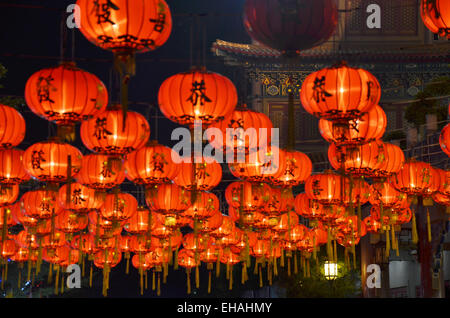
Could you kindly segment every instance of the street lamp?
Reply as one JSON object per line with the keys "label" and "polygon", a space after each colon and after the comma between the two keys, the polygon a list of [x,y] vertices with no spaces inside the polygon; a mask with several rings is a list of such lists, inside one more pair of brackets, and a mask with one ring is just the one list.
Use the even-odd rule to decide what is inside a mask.
{"label": "street lamp", "polygon": [[329,280],[334,280],[337,278],[338,274],[338,267],[337,263],[329,262],[331,261],[326,261],[324,265],[324,274],[326,279]]}

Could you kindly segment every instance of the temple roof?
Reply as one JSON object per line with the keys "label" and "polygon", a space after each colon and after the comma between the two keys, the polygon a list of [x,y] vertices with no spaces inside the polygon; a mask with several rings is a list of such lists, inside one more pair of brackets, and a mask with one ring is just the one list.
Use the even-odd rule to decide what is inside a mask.
{"label": "temple roof", "polygon": [[[341,49],[337,50],[318,48],[302,51],[299,55],[299,63],[326,62],[340,60],[368,62],[381,62],[388,63],[407,62],[412,63],[417,62],[421,63],[428,62],[436,62],[443,63],[450,62],[450,56],[449,43],[444,43],[425,46],[406,47],[399,49],[375,49],[371,48],[361,49]],[[212,51],[218,56],[224,57],[230,63],[243,62],[258,61],[263,63],[271,61],[281,62],[283,56],[281,52],[271,48],[256,44],[244,44],[229,42],[218,39],[212,44]]]}

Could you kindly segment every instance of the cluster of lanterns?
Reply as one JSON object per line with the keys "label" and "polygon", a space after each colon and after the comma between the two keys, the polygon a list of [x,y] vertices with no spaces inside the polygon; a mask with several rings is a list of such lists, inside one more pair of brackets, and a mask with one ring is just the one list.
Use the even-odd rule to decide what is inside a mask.
{"label": "cluster of lanterns", "polygon": [[[366,70],[349,67],[343,62],[311,74],[303,83],[300,96],[303,107],[310,113],[320,118],[320,134],[330,143],[329,160],[335,170],[312,175],[312,161],[303,153],[289,149],[280,149],[270,144],[270,133],[250,139],[227,135],[226,129],[266,128],[269,132],[273,126],[268,116],[239,105],[236,89],[228,78],[200,67],[172,76],[162,83],[157,97],[161,111],[170,120],[193,129],[197,120],[207,128],[216,128],[223,132],[223,139],[207,135],[208,141],[219,152],[244,153],[245,161],[228,163],[229,169],[238,180],[229,184],[225,190],[228,212],[220,211],[219,199],[211,190],[222,181],[222,166],[214,159],[195,152],[188,157],[180,157],[173,150],[150,139],[150,126],[145,117],[120,105],[108,105],[108,93],[104,84],[94,75],[80,69],[72,62],[63,62],[59,66],[39,71],[29,78],[25,90],[26,103],[34,113],[58,125],[58,136],[32,145],[24,151],[16,148],[25,137],[25,121],[18,111],[6,105],[0,105],[0,207],[2,283],[7,278],[8,259],[28,267],[28,277],[39,273],[43,261],[50,263],[49,282],[55,274],[55,289],[57,293],[61,272],[72,263],[90,263],[90,286],[94,266],[103,270],[103,294],[107,295],[110,271],[124,259],[140,272],[140,292],[143,293],[148,270],[153,272],[153,289],[160,293],[161,278],[166,283],[169,266],[186,268],[187,292],[191,293],[191,273],[195,270],[195,286],[199,288],[199,268],[204,263],[209,273],[208,291],[210,292],[213,268],[218,276],[224,263],[230,290],[233,285],[233,267],[241,264],[243,285],[248,279],[247,270],[254,259],[254,271],[262,287],[264,269],[270,285],[280,266],[286,266],[290,276],[292,261],[296,274],[298,258],[306,276],[310,273],[310,259],[316,259],[321,246],[326,245],[329,265],[337,262],[338,245],[344,246],[347,264],[350,250],[355,258],[355,246],[366,233],[386,233],[387,254],[391,248],[398,250],[396,233],[400,224],[416,221],[410,207],[411,199],[421,194],[428,203],[432,200],[450,207],[450,191],[447,172],[413,160],[405,161],[401,148],[381,141],[387,122],[386,115],[378,103],[382,92],[377,79]],[[146,1],[152,10],[142,7],[144,2],[129,4],[127,0],[114,0],[101,5],[94,1],[77,0],[82,9],[81,30],[88,39],[104,49],[112,50],[128,75],[132,75],[134,54],[155,49],[167,40],[171,27],[170,10],[163,0]],[[319,10],[313,5],[311,11],[331,18],[313,42],[318,43],[329,34],[336,21],[335,9]],[[132,195],[119,189],[125,179],[145,187],[145,207]],[[84,155],[76,148],[65,141],[72,140],[78,122],[82,143],[92,152]],[[246,27],[257,33],[253,8],[262,8],[248,0]],[[19,186],[32,178],[44,184],[20,195]],[[370,216],[361,220],[361,205],[372,204]],[[305,183],[305,192],[293,197],[293,187]],[[17,234],[10,234],[9,229],[19,223],[23,229]],[[299,49],[288,45],[283,48],[291,52]],[[128,14],[135,14],[139,19],[127,19]],[[300,218],[309,219],[308,227]]]}

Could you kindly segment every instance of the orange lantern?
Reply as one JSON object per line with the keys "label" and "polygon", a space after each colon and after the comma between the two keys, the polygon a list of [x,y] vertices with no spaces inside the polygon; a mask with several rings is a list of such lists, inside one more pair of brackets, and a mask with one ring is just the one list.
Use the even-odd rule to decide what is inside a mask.
{"label": "orange lantern", "polygon": [[207,157],[194,157],[194,163],[186,162],[180,162],[180,170],[178,174],[174,179],[174,182],[185,189],[190,190],[194,190],[209,191],[220,183],[222,176],[222,169],[219,163],[215,159]]}
{"label": "orange lantern", "polygon": [[24,151],[16,148],[9,149],[0,150],[0,184],[16,184],[24,182],[30,180],[30,175],[26,171],[24,167],[23,161],[23,157]]}
{"label": "orange lantern", "polygon": [[450,124],[447,124],[441,131],[439,140],[440,146],[443,152],[446,153],[450,158]]}
{"label": "orange lantern", "polygon": [[8,258],[14,255],[16,252],[18,248],[14,239],[5,239],[5,240],[1,242],[1,257],[4,258]]}
{"label": "orange lantern", "polygon": [[383,178],[388,177],[398,172],[402,167],[405,161],[405,157],[403,152],[401,148],[393,144],[387,143],[383,143],[384,149],[384,159],[379,167],[373,173],[372,177],[379,177]]}
{"label": "orange lantern", "polygon": [[117,54],[130,54],[136,52],[147,52],[156,49],[164,44],[168,39],[170,35],[172,27],[172,19],[169,7],[164,0],[153,0],[136,3],[130,0],[96,1],[78,0],[77,4],[80,8],[80,30],[89,41],[103,49],[112,51]]}
{"label": "orange lantern", "polygon": [[28,106],[36,115],[63,126],[71,126],[73,134],[74,123],[89,119],[105,109],[108,103],[108,95],[107,90],[103,82],[94,75],[78,68],[74,62],[63,62],[58,66],[40,70],[32,75],[27,81],[25,89],[25,98]]}
{"label": "orange lantern", "polygon": [[214,129],[206,129],[206,135],[208,140],[215,149],[224,151],[223,153],[231,152],[236,153],[248,153],[252,151],[256,151],[259,147],[263,147],[269,144],[271,139],[271,130],[273,126],[269,117],[263,113],[257,112],[247,108],[246,104],[239,106],[222,120],[209,126],[209,128],[215,128],[221,131],[221,135],[216,135]]}
{"label": "orange lantern", "polygon": [[439,177],[440,181],[439,193],[447,195],[450,195],[450,170],[444,170],[436,168],[434,169],[439,173],[440,179]]}
{"label": "orange lantern", "polygon": [[365,218],[364,218],[363,222],[365,225],[367,232],[375,234],[379,233],[379,232],[381,228],[381,224],[378,219],[378,218],[371,215],[370,215]]}
{"label": "orange lantern", "polygon": [[430,194],[438,190],[440,181],[439,174],[430,164],[412,159],[404,164],[402,169],[392,178],[393,184],[399,191],[405,192],[411,195],[425,195]]}
{"label": "orange lantern", "polygon": [[215,194],[209,192],[205,192],[201,191],[195,195],[195,200],[192,204],[184,213],[184,215],[190,218],[196,220],[194,219],[200,220],[208,218],[214,215],[219,208],[219,200]]}
{"label": "orange lantern", "polygon": [[279,188],[271,187],[269,193],[269,198],[265,204],[261,207],[260,212],[266,215],[271,216],[278,216],[285,213],[293,209],[294,203],[294,198],[291,189],[283,189]]}
{"label": "orange lantern", "polygon": [[421,15],[424,23],[427,28],[432,32],[442,37],[446,37],[450,40],[450,5],[448,1],[442,0],[421,0]]}
{"label": "orange lantern", "polygon": [[324,207],[320,204],[314,200],[312,200],[308,197],[306,193],[299,193],[295,198],[294,204],[295,208],[295,212],[299,215],[311,219],[320,219],[324,215],[325,211]]}
{"label": "orange lantern", "polygon": [[63,210],[55,217],[55,227],[62,232],[67,233],[75,233],[80,231],[84,229],[88,226],[88,216],[84,214],[78,214],[72,211],[68,210]]}
{"label": "orange lantern", "polygon": [[58,201],[60,206],[64,209],[71,210],[77,213],[87,213],[92,210],[98,210],[103,205],[103,201],[96,195],[96,191],[83,185],[79,183],[71,183],[69,188],[68,185],[63,185],[60,189],[58,193]]}
{"label": "orange lantern", "polygon": [[120,160],[111,157],[107,155],[99,154],[88,154],[83,157],[80,170],[74,177],[78,182],[92,189],[103,190],[112,188],[122,183],[125,178],[125,171]]}
{"label": "orange lantern", "polygon": [[188,191],[173,183],[168,183],[166,184],[156,184],[149,187],[146,192],[146,201],[148,205],[155,213],[159,213],[167,215],[174,215],[181,213],[191,206],[191,195]]}
{"label": "orange lantern", "polygon": [[398,207],[407,196],[399,191],[395,189],[395,187],[389,182],[382,183],[375,183],[370,186],[370,190],[371,194],[369,198],[371,204],[379,206],[382,205],[387,208]]}
{"label": "orange lantern", "polygon": [[237,209],[241,208],[246,213],[254,211],[262,206],[269,201],[270,189],[266,184],[262,183],[252,183],[245,181],[237,181],[239,182],[234,182],[228,185],[225,191],[225,198],[228,204],[232,207]]}
{"label": "orange lantern", "polygon": [[145,184],[164,183],[169,182],[177,176],[180,170],[180,164],[181,160],[176,152],[170,148],[159,144],[155,140],[145,146],[127,155],[127,159],[125,162],[125,167],[127,179],[138,184]]}
{"label": "orange lantern", "polygon": [[338,170],[342,169],[347,173],[349,173],[355,176],[372,176],[382,165],[386,157],[386,153],[383,141],[375,141],[366,144],[355,146],[336,146],[335,144],[331,144],[328,150],[328,156],[330,163],[334,169]]}
{"label": "orange lantern", "polygon": [[361,206],[368,202],[370,197],[370,188],[369,183],[365,182],[363,178],[345,178],[344,183],[343,197],[342,204],[345,206],[356,205]]}
{"label": "orange lantern", "polygon": [[11,204],[14,203],[17,199],[19,195],[19,185],[15,184],[10,186],[0,187],[0,207],[3,207]]}
{"label": "orange lantern", "polygon": [[340,121],[334,122],[324,119],[320,119],[319,124],[319,129],[320,133],[325,140],[330,143],[334,143],[337,145],[354,145],[361,144],[381,139],[385,132],[387,124],[387,118],[385,113],[381,107],[376,105],[360,118],[352,119],[348,121]]}
{"label": "orange lantern", "polygon": [[149,225],[151,222],[151,227],[150,232],[156,227],[156,222],[151,214],[152,212],[147,209],[138,206],[136,213],[130,218],[125,222],[124,229],[129,233],[138,235],[148,233],[149,229]]}
{"label": "orange lantern", "polygon": [[117,266],[120,262],[122,258],[122,253],[116,251],[112,249],[112,250],[108,249],[104,249],[99,251],[94,254],[94,265],[99,268],[103,268],[107,266],[110,268]]}
{"label": "orange lantern", "polygon": [[124,155],[143,147],[147,142],[150,136],[150,126],[144,116],[139,113],[131,111],[126,112],[126,118],[119,106],[115,105],[91,119],[85,121],[81,124],[80,133],[83,144],[89,149],[95,152],[112,155]]}
{"label": "orange lantern", "polygon": [[312,169],[312,163],[309,157],[305,154],[301,152],[297,151],[288,151],[284,151],[285,156],[284,160],[286,161],[285,168],[278,173],[274,178],[273,183],[278,186],[285,187],[292,187],[304,182],[311,175]]}
{"label": "orange lantern", "polygon": [[180,124],[193,126],[194,121],[200,121],[205,126],[224,119],[229,114],[233,111],[237,103],[237,92],[235,86],[228,78],[216,73],[210,72],[203,68],[199,69],[192,69],[191,71],[174,75],[164,81],[159,89],[158,98],[159,107],[164,115],[169,119]]}
{"label": "orange lantern", "polygon": [[67,244],[66,237],[65,233],[61,232],[62,231],[55,230],[53,234],[51,233],[46,235],[41,238],[41,244],[43,248],[50,249],[55,249],[55,248],[63,246]]}
{"label": "orange lantern", "polygon": [[310,176],[305,183],[305,192],[310,199],[314,200],[319,203],[326,205],[338,204],[342,202],[342,192],[345,185],[345,178],[331,171],[326,171],[326,172]]}
{"label": "orange lantern", "polygon": [[381,89],[378,80],[369,72],[363,69],[353,68],[347,66],[345,61],[333,66],[310,74],[304,81],[300,92],[301,102],[307,112],[321,118],[333,120],[350,120],[362,116],[378,104],[381,96]]}
{"label": "orange lantern", "polygon": [[0,148],[9,148],[14,147],[18,145],[22,142],[25,137],[25,133],[26,129],[25,121],[21,114],[16,110],[12,107],[0,104]]}
{"label": "orange lantern", "polygon": [[138,204],[136,198],[130,194],[121,192],[116,193],[111,193],[107,194],[103,205],[100,211],[102,216],[103,217],[108,220],[121,222],[129,219],[136,213]]}
{"label": "orange lantern", "polygon": [[221,223],[220,227],[209,233],[210,236],[215,238],[218,239],[231,235],[236,229],[235,224],[233,220],[230,216],[223,216],[222,221],[222,225]]}
{"label": "orange lantern", "polygon": [[17,223],[15,217],[14,218],[13,207],[11,206],[3,206],[5,207],[0,207],[0,227],[3,227],[6,221],[6,226],[10,226],[18,224]]}
{"label": "orange lantern", "polygon": [[45,189],[36,190],[30,191],[24,193],[20,201],[20,207],[26,216],[33,218],[43,219],[47,219],[58,214],[60,210],[57,198],[58,198],[58,192],[53,190]]}
{"label": "orange lantern", "polygon": [[56,140],[48,140],[50,141],[39,142],[32,145],[26,149],[23,155],[23,161],[26,171],[32,176],[42,181],[51,182],[67,182],[69,166],[70,163],[71,168],[70,172],[72,177],[80,170],[82,158],[81,152],[76,148],[66,143],[60,142]]}
{"label": "orange lantern", "polygon": [[276,182],[276,176],[286,171],[286,155],[284,151],[275,146],[270,146],[252,152],[245,156],[244,162],[228,163],[231,173],[236,177],[251,182],[262,182],[271,183]]}
{"label": "orange lantern", "polygon": [[[193,230],[199,232],[197,233],[204,234],[209,233],[218,229],[219,229],[223,222],[224,217],[220,211],[216,211],[212,216],[204,220],[198,221],[196,225],[194,221],[191,221],[190,226]],[[194,227],[197,226],[197,228]]]}

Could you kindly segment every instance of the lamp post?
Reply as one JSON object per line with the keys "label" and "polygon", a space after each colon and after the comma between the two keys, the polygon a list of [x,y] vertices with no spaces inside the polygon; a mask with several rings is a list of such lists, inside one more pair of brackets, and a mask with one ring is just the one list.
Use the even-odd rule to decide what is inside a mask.
{"label": "lamp post", "polygon": [[324,265],[324,274],[326,279],[329,280],[334,280],[337,278],[338,274],[338,267],[337,263],[329,262],[331,261],[326,261]]}

